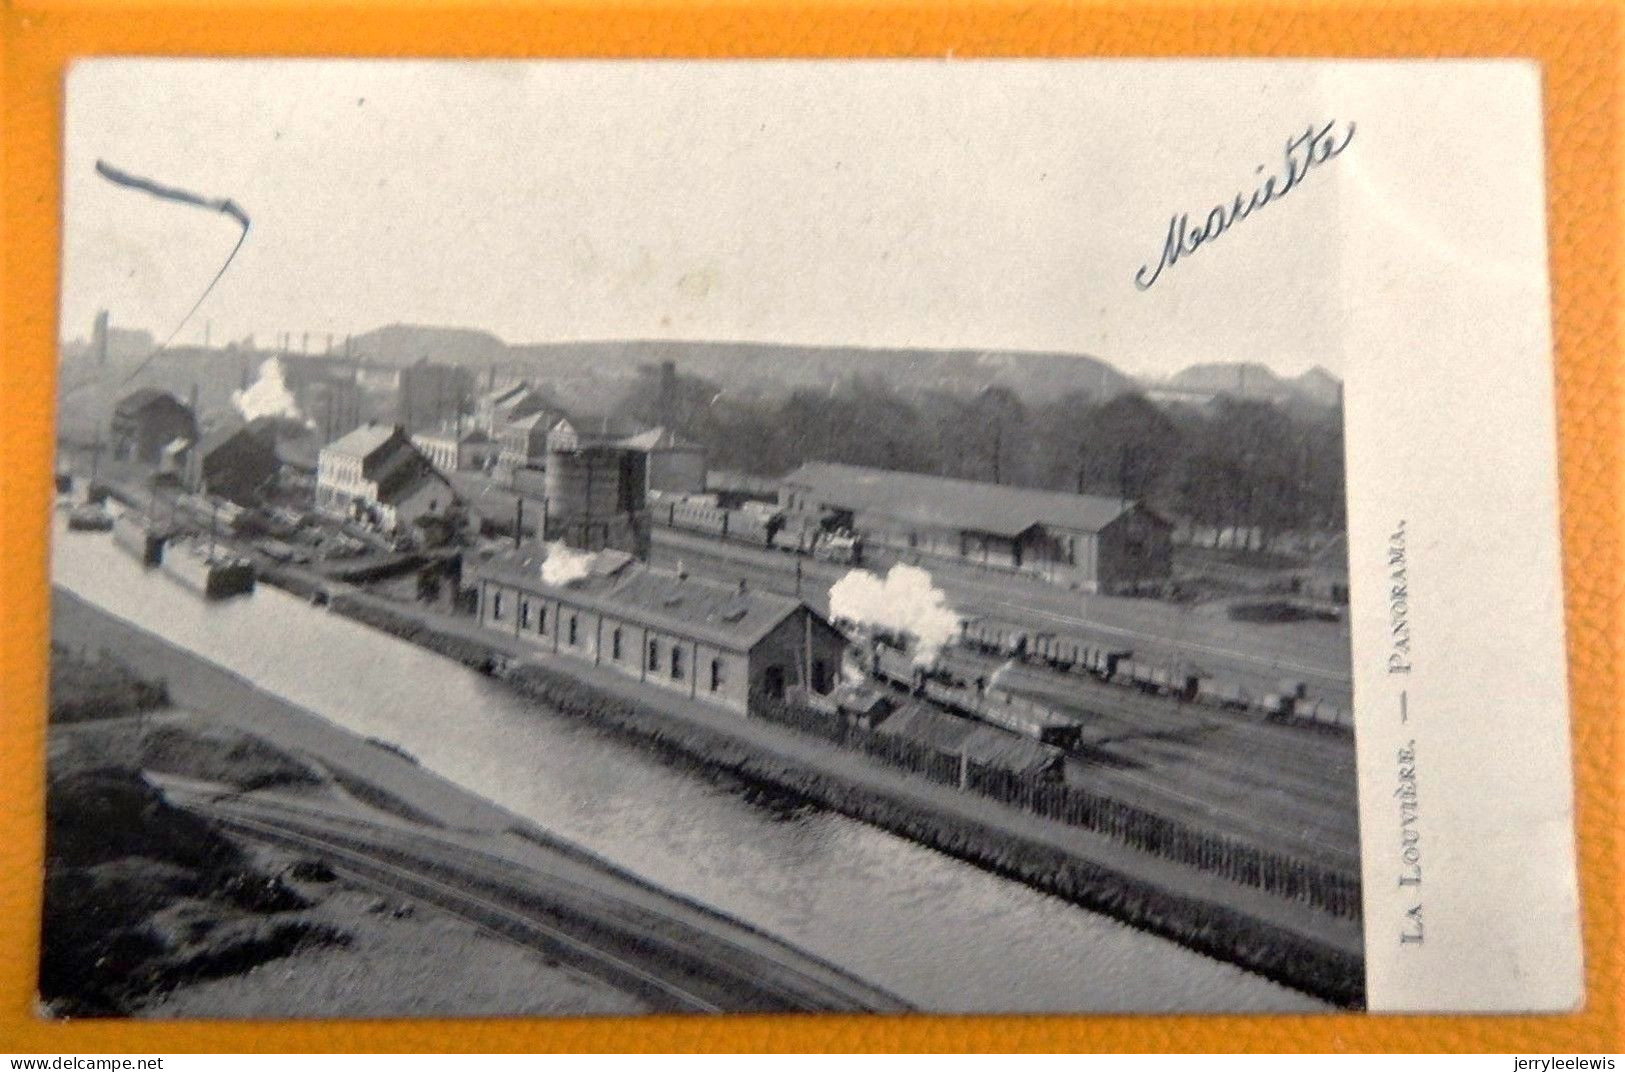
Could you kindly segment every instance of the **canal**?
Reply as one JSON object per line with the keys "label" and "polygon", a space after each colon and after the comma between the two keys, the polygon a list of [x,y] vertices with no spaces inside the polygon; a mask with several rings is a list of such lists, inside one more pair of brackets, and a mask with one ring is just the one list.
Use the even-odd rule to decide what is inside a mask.
{"label": "canal", "polygon": [[206,605],[158,572],[144,572],[103,534],[67,534],[59,517],[53,537],[53,583],[355,733],[394,742],[420,759],[425,767],[652,881],[769,931],[894,992],[925,1010],[949,1012],[1313,1010],[1324,1006],[1306,996],[835,813],[711,784],[603,732],[522,701],[498,684],[452,662],[266,587],[244,600]]}

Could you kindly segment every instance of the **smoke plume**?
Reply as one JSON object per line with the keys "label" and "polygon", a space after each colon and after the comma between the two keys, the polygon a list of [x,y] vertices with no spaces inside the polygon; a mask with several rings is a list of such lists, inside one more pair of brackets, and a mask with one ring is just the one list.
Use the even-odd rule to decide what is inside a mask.
{"label": "smoke plume", "polygon": [[541,577],[544,583],[556,586],[565,585],[588,576],[595,558],[594,554],[573,549],[561,541],[549,541],[546,546],[548,553],[541,567]]}
{"label": "smoke plume", "polygon": [[260,365],[256,381],[247,388],[232,393],[232,403],[245,420],[251,421],[263,417],[280,417],[296,421],[303,419],[293,395],[286,385],[283,369],[279,359],[273,356]]}
{"label": "smoke plume", "polygon": [[907,633],[916,639],[915,662],[929,663],[960,629],[960,618],[948,607],[945,593],[934,585],[931,575],[922,568],[900,563],[893,566],[883,578],[862,569],[853,569],[832,586],[829,593],[831,616],[874,627]]}

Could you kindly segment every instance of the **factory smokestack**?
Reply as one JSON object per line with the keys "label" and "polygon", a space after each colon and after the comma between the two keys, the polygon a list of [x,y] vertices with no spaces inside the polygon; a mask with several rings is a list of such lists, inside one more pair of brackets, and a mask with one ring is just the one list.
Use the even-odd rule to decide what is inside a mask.
{"label": "factory smokestack", "polygon": [[105,365],[108,359],[109,327],[109,313],[105,309],[98,312],[94,320],[92,338],[92,348],[95,359],[99,365]]}
{"label": "factory smokestack", "polygon": [[657,415],[658,423],[669,432],[673,429],[675,419],[676,367],[673,360],[668,359],[661,362],[659,376],[658,410]]}

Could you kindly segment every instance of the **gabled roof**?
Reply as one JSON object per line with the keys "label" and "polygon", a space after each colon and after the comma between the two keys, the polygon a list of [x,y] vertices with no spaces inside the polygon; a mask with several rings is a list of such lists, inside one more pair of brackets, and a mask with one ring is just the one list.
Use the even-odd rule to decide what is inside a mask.
{"label": "gabled roof", "polygon": [[396,434],[394,425],[370,423],[358,427],[350,432],[322,448],[323,452],[331,452],[338,455],[364,460],[370,457]]}
{"label": "gabled roof", "polygon": [[553,430],[566,437],[573,437],[579,446],[623,445],[619,442],[644,431],[640,422],[629,418],[605,415],[578,416],[562,418]]}
{"label": "gabled roof", "polygon": [[506,431],[532,432],[540,426],[543,431],[549,429],[558,418],[557,414],[543,410],[515,420],[506,425]]}
{"label": "gabled roof", "polygon": [[520,382],[490,391],[480,397],[478,404],[482,406],[498,406],[504,403],[509,402],[531,390],[527,381]]}
{"label": "gabled roof", "polygon": [[183,410],[188,408],[169,392],[155,387],[141,387],[125,396],[116,404],[114,413],[122,415],[132,415],[155,403],[163,402]]}
{"label": "gabled roof", "polygon": [[695,451],[703,449],[699,445],[680,438],[674,432],[662,427],[655,427],[643,432],[623,438],[618,445],[641,451],[670,450],[680,450]]}
{"label": "gabled roof", "polygon": [[795,599],[752,589],[745,590],[647,567],[616,551],[595,554],[587,576],[560,586],[542,581],[541,571],[548,554],[546,548],[512,552],[474,566],[473,577],[496,581],[667,632],[708,642],[735,652],[747,652],[804,605]]}
{"label": "gabled roof", "polygon": [[875,514],[924,526],[1015,537],[1039,525],[1084,532],[1098,532],[1138,506],[1134,501],[1110,497],[1074,494],[830,463],[807,463],[783,479],[782,484],[808,490],[812,499],[821,504]]}
{"label": "gabled roof", "polygon": [[950,754],[963,753],[969,760],[1024,774],[1040,774],[1054,767],[1063,756],[1057,749],[1020,735],[949,714],[921,701],[913,700],[900,707],[877,726],[877,732],[885,736],[907,738]]}

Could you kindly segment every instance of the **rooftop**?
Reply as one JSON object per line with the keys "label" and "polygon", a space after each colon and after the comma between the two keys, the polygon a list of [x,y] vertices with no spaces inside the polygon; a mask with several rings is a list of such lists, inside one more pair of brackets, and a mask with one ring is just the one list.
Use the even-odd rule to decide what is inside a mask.
{"label": "rooftop", "polygon": [[150,386],[136,389],[118,401],[114,412],[122,414],[133,414],[156,402],[166,402],[182,408],[186,408],[175,396],[164,390]]}
{"label": "rooftop", "polygon": [[644,566],[622,552],[606,551],[592,555],[586,576],[563,584],[552,584],[542,581],[542,566],[551,552],[546,548],[530,548],[502,555],[474,566],[472,575],[499,581],[576,605],[613,614],[638,623],[715,644],[733,651],[747,651],[803,605],[799,601],[767,592],[721,585]]}
{"label": "rooftop", "polygon": [[324,452],[332,452],[339,455],[366,460],[395,435],[396,431],[395,427],[387,424],[370,423],[358,427],[350,432],[322,448]]}
{"label": "rooftop", "polygon": [[825,504],[874,513],[927,526],[1014,537],[1038,525],[1087,532],[1098,532],[1138,506],[1134,501],[1110,497],[1075,494],[822,462],[805,464],[782,480],[783,485],[808,489],[814,498]]}
{"label": "rooftop", "polygon": [[916,699],[905,704],[879,724],[876,730],[883,735],[909,738],[948,753],[963,753],[972,761],[1023,773],[1040,773],[1052,767],[1062,755],[1058,750],[1022,736],[949,714]]}
{"label": "rooftop", "polygon": [[663,427],[656,427],[624,438],[619,445],[640,451],[667,450],[697,450],[701,449],[698,445],[681,438],[674,432]]}

